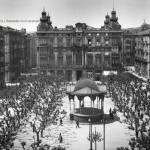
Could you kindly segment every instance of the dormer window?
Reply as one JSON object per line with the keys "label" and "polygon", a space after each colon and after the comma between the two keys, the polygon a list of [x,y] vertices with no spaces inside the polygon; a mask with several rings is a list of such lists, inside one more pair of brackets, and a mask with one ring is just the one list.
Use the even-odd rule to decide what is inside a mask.
{"label": "dormer window", "polygon": [[91,36],[91,33],[88,33],[88,36]]}
{"label": "dormer window", "polygon": [[96,36],[99,36],[101,34],[97,33]]}
{"label": "dormer window", "polygon": [[108,45],[109,43],[109,41],[105,41],[105,44]]}
{"label": "dormer window", "polygon": [[88,39],[88,45],[91,46],[92,44],[92,43],[91,39]]}
{"label": "dormer window", "polygon": [[100,40],[97,40],[96,42],[96,46],[100,46]]}

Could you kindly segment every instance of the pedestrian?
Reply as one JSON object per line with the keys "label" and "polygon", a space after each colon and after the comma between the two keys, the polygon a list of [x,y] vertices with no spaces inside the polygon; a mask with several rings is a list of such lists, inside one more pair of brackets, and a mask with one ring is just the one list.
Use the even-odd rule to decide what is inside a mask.
{"label": "pedestrian", "polygon": [[111,119],[112,112],[111,107],[109,110],[109,115]]}
{"label": "pedestrian", "polygon": [[76,124],[76,128],[79,128],[79,121],[77,119]]}
{"label": "pedestrian", "polygon": [[63,125],[63,122],[61,117],[60,120],[60,125]]}
{"label": "pedestrian", "polygon": [[61,144],[63,142],[63,138],[60,132],[59,137],[58,139]]}

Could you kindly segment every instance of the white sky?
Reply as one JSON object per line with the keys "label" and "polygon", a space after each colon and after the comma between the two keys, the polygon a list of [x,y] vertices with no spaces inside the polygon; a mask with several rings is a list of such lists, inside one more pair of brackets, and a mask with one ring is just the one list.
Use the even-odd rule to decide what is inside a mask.
{"label": "white sky", "polygon": [[[44,7],[46,11],[49,11],[53,25],[53,26],[64,27],[66,26],[64,25],[73,25],[78,22],[84,22],[89,25],[95,27],[101,27],[103,24],[107,12],[110,14],[113,8],[113,0],[0,0],[0,25],[5,26],[9,26],[15,28],[20,29],[23,27],[27,29],[27,31],[36,31],[36,28],[38,24],[38,22],[13,22],[11,23],[6,21],[9,20],[32,20],[36,21],[40,19],[41,15],[41,11],[42,11]],[[119,23],[121,24],[123,28],[133,27],[137,27],[141,25],[144,21],[144,18],[148,24],[149,22],[150,24],[150,0],[114,0],[114,7],[117,12],[117,15],[119,19]]]}

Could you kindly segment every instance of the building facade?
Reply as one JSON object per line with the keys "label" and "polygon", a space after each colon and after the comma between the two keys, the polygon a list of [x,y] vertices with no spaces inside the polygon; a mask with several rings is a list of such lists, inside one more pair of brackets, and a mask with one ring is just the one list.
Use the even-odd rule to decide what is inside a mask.
{"label": "building facade", "polygon": [[79,80],[83,73],[87,72],[89,77],[93,77],[98,80],[101,73],[105,70],[117,70],[122,67],[123,47],[123,31],[121,30],[121,26],[118,22],[118,19],[116,15],[116,11],[114,9],[109,17],[108,13],[105,18],[104,25],[100,28],[96,28],[88,26],[84,23],[75,23],[75,27],[71,26],[66,26],[65,28],[61,28],[53,27],[49,15],[47,15],[45,11],[42,12],[42,16],[40,20],[40,23],[37,28],[37,69],[39,73],[48,74],[63,75],[69,81],[74,80]]}
{"label": "building facade", "polygon": [[150,29],[145,29],[145,30],[138,32],[136,36],[135,43],[136,43],[135,50],[135,70],[137,74],[148,79],[150,78]]}
{"label": "building facade", "polygon": [[25,29],[19,30],[14,29],[9,27],[5,27],[1,26],[0,29],[0,43],[1,41],[0,47],[0,51],[2,55],[0,55],[0,69],[2,78],[1,76],[0,80],[1,79],[0,83],[5,85],[6,83],[11,82],[16,82],[16,81],[22,72],[26,72],[28,67],[27,65],[29,60],[27,58],[27,52],[29,48],[27,43],[28,43]]}
{"label": "building facade", "polygon": [[135,33],[133,33],[127,30],[124,30],[123,41],[123,62],[122,62],[124,67],[134,66],[135,60],[135,37],[136,37]]}
{"label": "building facade", "polygon": [[29,38],[30,36],[30,61],[29,62],[30,66],[30,70],[34,71],[35,67],[36,69],[37,59],[37,38],[36,33],[31,33],[33,34],[30,34]]}
{"label": "building facade", "polygon": [[5,31],[5,82],[14,82],[20,75],[20,73],[25,71],[25,39],[25,35],[24,31],[17,31],[11,28],[6,28]]}
{"label": "building facade", "polygon": [[2,89],[4,87],[5,83],[4,81],[5,77],[5,64],[4,66],[5,62],[5,55],[4,50],[5,46],[4,39],[4,33],[1,26],[0,27],[0,89]]}

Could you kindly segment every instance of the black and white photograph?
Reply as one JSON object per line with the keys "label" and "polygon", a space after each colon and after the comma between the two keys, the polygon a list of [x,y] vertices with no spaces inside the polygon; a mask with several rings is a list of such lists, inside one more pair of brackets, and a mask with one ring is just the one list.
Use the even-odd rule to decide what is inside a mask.
{"label": "black and white photograph", "polygon": [[150,0],[0,0],[0,150],[150,150]]}

